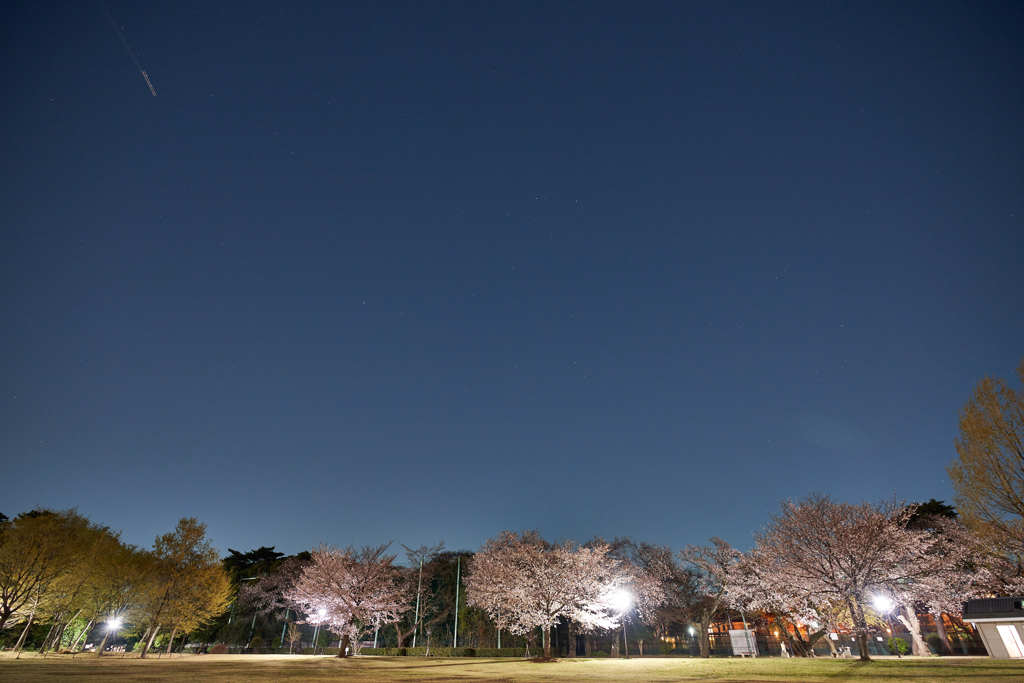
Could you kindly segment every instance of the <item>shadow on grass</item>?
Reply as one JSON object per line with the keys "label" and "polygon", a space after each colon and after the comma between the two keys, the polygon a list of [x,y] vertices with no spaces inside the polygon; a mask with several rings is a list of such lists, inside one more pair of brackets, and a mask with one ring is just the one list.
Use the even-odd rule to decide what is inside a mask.
{"label": "shadow on grass", "polygon": [[893,679],[914,679],[935,680],[968,678],[985,680],[998,679],[1006,679],[1024,681],[1024,664],[1019,668],[989,664],[985,662],[956,664],[945,662],[941,664],[918,660],[913,662],[899,661],[876,660],[867,662],[861,661],[853,662],[850,666],[834,672],[824,673],[816,673],[815,676],[830,679],[842,679],[849,678],[869,680],[875,678],[880,680]]}
{"label": "shadow on grass", "polygon": [[[424,657],[421,662],[406,664],[410,658],[404,657],[374,657],[374,659],[386,660],[407,665],[404,666],[394,666],[388,667],[387,671],[403,671],[449,667],[463,667],[475,664],[479,665],[514,664],[526,661],[532,662],[536,660],[525,660],[517,658],[485,659],[474,660],[473,658],[466,658],[461,661],[451,661],[446,659],[444,664],[437,660],[430,662],[430,657]],[[558,660],[549,660],[553,662]]]}

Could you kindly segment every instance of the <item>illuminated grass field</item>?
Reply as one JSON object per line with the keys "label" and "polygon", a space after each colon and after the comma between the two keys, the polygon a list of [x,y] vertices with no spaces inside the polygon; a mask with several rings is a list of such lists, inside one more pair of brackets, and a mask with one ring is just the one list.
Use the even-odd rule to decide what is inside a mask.
{"label": "illuminated grass field", "polygon": [[623,680],[662,681],[697,680],[758,681],[930,681],[1024,681],[1024,662],[976,658],[880,659],[864,665],[855,660],[762,658],[757,660],[652,658],[638,659],[567,659],[552,663],[538,663],[516,659],[377,657],[362,657],[343,660],[328,656],[244,655],[209,655],[140,660],[135,658],[80,656],[50,656],[42,659],[28,654],[17,660],[5,653],[0,656],[0,680],[23,681],[75,680],[220,681],[282,680],[408,681],[421,680],[567,681],[572,680],[618,681]]}

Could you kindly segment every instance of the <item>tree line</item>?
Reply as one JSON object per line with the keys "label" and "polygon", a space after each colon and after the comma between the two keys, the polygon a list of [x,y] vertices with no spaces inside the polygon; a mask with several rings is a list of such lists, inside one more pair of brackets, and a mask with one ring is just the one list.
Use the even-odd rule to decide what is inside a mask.
{"label": "tree line", "polygon": [[206,537],[205,525],[192,518],[181,519],[173,531],[156,538],[151,549],[141,549],[122,542],[117,532],[92,522],[75,511],[32,510],[10,519],[0,519],[0,632],[20,628],[13,649],[21,650],[33,625],[49,625],[38,651],[62,649],[77,651],[97,626],[104,635],[98,650],[101,654],[115,623],[142,629],[143,658],[162,629],[170,632],[170,640],[191,631],[223,612],[231,597],[231,584],[218,555]]}
{"label": "tree line", "polygon": [[564,629],[570,655],[578,638],[617,642],[616,633],[628,623],[660,642],[687,633],[697,638],[700,655],[709,656],[711,625],[736,611],[756,625],[774,624],[794,655],[809,655],[820,638],[835,649],[829,634],[844,631],[856,636],[861,658],[868,659],[868,637],[894,618],[906,626],[915,654],[927,654],[919,615],[934,614],[943,648],[950,650],[941,615],[959,616],[963,601],[977,595],[1024,595],[1024,409],[1020,395],[1000,380],[983,380],[961,414],[957,461],[949,468],[963,516],[939,500],[921,504],[836,502],[822,495],[784,503],[746,552],[718,538],[679,550],[629,539],[551,542],[536,532],[503,531],[474,552],[447,552],[442,545],[406,549],[406,565],[385,545],[361,548],[324,546],[289,557],[268,546],[218,559],[201,523],[188,517],[145,550],[123,543],[117,533],[72,511],[34,510],[0,522],[0,632],[20,631],[13,648],[21,649],[31,628],[46,625],[39,650],[78,650],[99,627],[101,655],[109,635],[121,627],[135,635],[143,657],[161,635],[170,651],[179,637],[211,642],[241,642],[251,650],[268,641],[292,647],[303,639],[301,625],[314,630],[313,648],[323,633],[337,636],[339,657],[357,651],[367,641],[399,647],[501,644],[538,645],[546,658],[555,654],[551,635]]}

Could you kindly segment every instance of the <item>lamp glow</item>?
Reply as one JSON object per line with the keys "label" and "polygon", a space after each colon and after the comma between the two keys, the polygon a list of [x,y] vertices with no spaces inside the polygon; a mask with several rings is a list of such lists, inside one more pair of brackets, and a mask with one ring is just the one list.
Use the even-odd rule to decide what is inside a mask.
{"label": "lamp glow", "polygon": [[113,632],[118,630],[122,624],[122,619],[119,617],[114,617],[107,621],[106,627],[109,632]]}
{"label": "lamp glow", "polygon": [[882,613],[888,613],[893,609],[894,605],[893,601],[887,595],[877,594],[872,599],[872,604],[876,610]]}
{"label": "lamp glow", "polygon": [[608,602],[614,611],[621,613],[625,612],[632,606],[632,595],[627,591],[623,589],[617,589],[608,596]]}
{"label": "lamp glow", "polygon": [[320,608],[317,613],[317,616],[322,620],[325,618],[327,613],[325,608]]}

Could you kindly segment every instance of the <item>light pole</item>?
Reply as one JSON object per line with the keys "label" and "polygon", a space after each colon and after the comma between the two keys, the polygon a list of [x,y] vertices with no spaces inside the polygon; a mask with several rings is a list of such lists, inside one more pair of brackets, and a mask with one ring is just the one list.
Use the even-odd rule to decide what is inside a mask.
{"label": "light pole", "polygon": [[456,584],[455,607],[454,636],[453,634],[453,648],[457,647],[458,610],[459,600],[459,591],[461,576],[461,555],[457,559],[457,579]]}
{"label": "light pole", "polygon": [[313,655],[316,656],[317,641],[320,625],[324,619],[326,615],[326,610],[323,608],[319,608],[317,615],[317,619],[314,632],[313,643]]}
{"label": "light pole", "polygon": [[[883,594],[878,594],[872,597],[872,606],[879,612],[884,615],[887,623],[887,629],[890,634],[894,634],[892,628],[891,613],[895,606],[894,600]],[[898,658],[902,658],[902,654],[897,651]]]}
{"label": "light pole", "polygon": [[[228,624],[232,623],[239,596],[237,593],[234,600],[232,603],[232,608],[231,613],[229,616]],[[250,632],[250,638],[243,646],[243,651],[248,645],[248,643],[253,639],[256,614],[254,611]],[[239,579],[239,583],[246,581],[254,581],[259,580],[260,577],[248,577]],[[239,587],[239,594],[240,592],[240,585]]]}
{"label": "light pole", "polygon": [[[414,629],[412,646],[416,648],[419,626],[419,617],[421,597],[423,564],[427,557],[434,557],[443,549],[444,545],[443,541],[432,547],[421,546],[415,550],[403,544],[407,556],[410,560],[418,563],[419,569],[418,573],[416,606],[414,617]],[[397,642],[398,647],[402,646],[402,642]]]}
{"label": "light pole", "polygon": [[741,617],[744,628],[744,636],[747,646],[751,651],[752,657],[757,657],[757,653],[756,638],[752,644],[751,641],[751,637],[745,617],[745,614],[742,608],[740,608]]}
{"label": "light pole", "polygon": [[116,633],[122,625],[122,619],[119,617],[114,617],[107,621],[107,631],[111,638],[116,637]]}
{"label": "light pole", "polygon": [[628,644],[626,632],[626,613],[632,605],[632,595],[627,591],[623,589],[619,589],[610,594],[610,604],[615,611],[619,613],[620,619],[622,623],[623,647],[624,657],[628,659]]}
{"label": "light pole", "polygon": [[[422,580],[423,556],[421,555],[419,559],[419,571],[417,589],[417,595],[414,620],[414,633],[412,647],[416,647],[419,619],[420,600]],[[397,647],[401,647],[402,644],[399,642]]]}

